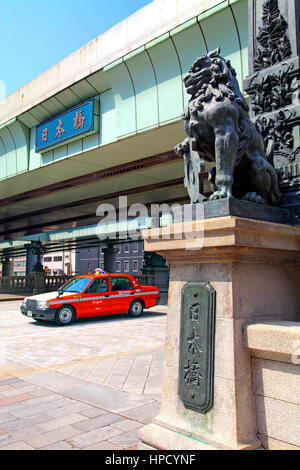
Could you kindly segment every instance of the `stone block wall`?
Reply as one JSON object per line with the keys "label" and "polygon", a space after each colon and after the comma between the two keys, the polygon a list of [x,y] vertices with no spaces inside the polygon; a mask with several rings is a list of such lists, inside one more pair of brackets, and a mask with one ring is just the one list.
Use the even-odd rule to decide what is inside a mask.
{"label": "stone block wall", "polygon": [[244,331],[245,344],[251,354],[252,370],[252,383],[255,406],[257,434],[264,448],[270,450],[300,450],[300,323],[294,322],[269,322],[267,323],[253,323],[245,326]]}

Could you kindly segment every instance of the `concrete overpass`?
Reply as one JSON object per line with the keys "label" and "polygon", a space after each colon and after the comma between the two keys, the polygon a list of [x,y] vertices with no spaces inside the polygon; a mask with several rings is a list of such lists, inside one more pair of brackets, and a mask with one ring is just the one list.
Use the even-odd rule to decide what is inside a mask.
{"label": "concrete overpass", "polygon": [[[223,56],[230,59],[237,72],[241,88],[248,71],[248,0],[191,0],[184,2],[177,0],[156,0],[68,57],[2,101],[0,106],[0,249],[21,248],[29,240],[39,238],[48,243],[59,242],[63,244],[66,240],[87,239],[95,235],[96,207],[103,202],[116,204],[120,195],[128,195],[128,203],[176,202],[185,203],[188,199],[183,183],[183,162],[173,152],[173,147],[185,137],[181,117],[187,99],[182,80],[195,58],[220,45]],[[37,152],[36,136],[41,124],[92,98],[95,102],[94,117],[96,130],[90,135],[64,141]],[[204,190],[210,191],[207,182]]]}

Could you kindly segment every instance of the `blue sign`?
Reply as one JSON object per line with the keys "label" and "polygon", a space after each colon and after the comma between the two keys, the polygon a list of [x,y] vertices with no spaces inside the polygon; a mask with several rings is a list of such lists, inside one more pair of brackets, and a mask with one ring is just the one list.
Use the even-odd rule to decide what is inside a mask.
{"label": "blue sign", "polygon": [[92,133],[96,131],[94,127],[95,122],[94,115],[94,100],[91,99],[39,125],[36,129],[36,152],[40,152],[70,140],[73,140],[83,135]]}

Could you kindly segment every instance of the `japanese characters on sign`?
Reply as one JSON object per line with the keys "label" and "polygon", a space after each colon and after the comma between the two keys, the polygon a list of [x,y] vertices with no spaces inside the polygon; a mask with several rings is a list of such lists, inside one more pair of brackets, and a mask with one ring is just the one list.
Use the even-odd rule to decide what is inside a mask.
{"label": "japanese characters on sign", "polygon": [[209,283],[188,283],[183,290],[182,295],[181,329],[180,336],[179,395],[186,407],[205,413],[209,411],[213,405],[213,381],[214,359],[214,334],[215,312],[215,292]]}
{"label": "japanese characters on sign", "polygon": [[37,126],[36,133],[36,152],[40,152],[59,145],[64,142],[75,139],[83,135],[91,133],[95,130],[94,113],[94,99],[81,103],[81,104]]}

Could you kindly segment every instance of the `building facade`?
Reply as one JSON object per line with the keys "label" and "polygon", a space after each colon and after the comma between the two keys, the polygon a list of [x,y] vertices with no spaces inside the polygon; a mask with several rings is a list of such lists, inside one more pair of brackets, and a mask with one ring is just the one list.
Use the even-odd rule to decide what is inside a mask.
{"label": "building facade", "polygon": [[[131,274],[137,276],[142,275],[142,271],[144,264],[144,241],[130,242],[115,245],[116,250],[118,250],[115,257],[115,262],[114,271],[117,273],[122,273]],[[85,274],[91,272],[93,273],[97,268],[104,269],[104,255],[102,246],[99,244],[98,246],[87,248],[83,248],[77,251],[76,256],[76,274]]]}

